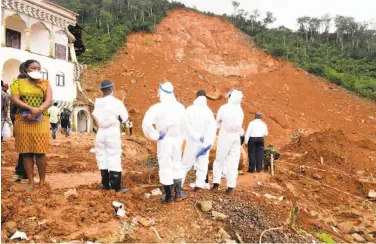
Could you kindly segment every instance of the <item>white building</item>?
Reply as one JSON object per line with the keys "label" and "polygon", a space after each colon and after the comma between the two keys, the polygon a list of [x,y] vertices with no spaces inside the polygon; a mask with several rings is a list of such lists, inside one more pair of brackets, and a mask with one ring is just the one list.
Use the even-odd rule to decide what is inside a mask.
{"label": "white building", "polygon": [[[0,67],[1,79],[6,83],[10,85],[17,76],[19,72],[19,65],[23,62],[29,59],[34,59],[40,62],[43,74],[45,79],[49,80],[53,91],[53,100],[58,103],[58,108],[69,108],[72,112],[73,108],[73,103],[77,95],[77,83],[82,72],[82,65],[78,64],[73,43],[74,38],[67,29],[69,25],[75,26],[77,14],[67,9],[61,7],[49,1],[43,0],[1,0],[1,11],[0,15],[1,19],[0,40],[1,45],[0,50]],[[73,118],[74,128],[81,132],[90,131],[91,124],[89,112],[85,106],[74,109]]]}

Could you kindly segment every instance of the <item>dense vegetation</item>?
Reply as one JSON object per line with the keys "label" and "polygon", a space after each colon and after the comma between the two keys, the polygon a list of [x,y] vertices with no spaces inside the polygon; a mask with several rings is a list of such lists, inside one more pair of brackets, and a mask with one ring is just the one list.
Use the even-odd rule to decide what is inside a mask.
{"label": "dense vegetation", "polygon": [[[266,28],[276,20],[272,13],[268,11],[263,18],[258,10],[254,10],[250,13],[239,8],[239,3],[233,1],[234,14],[230,16],[222,15],[221,17],[231,22],[242,31],[254,37],[255,42],[271,55],[289,60],[304,68],[309,72],[323,77],[360,95],[372,99],[376,99],[376,23],[369,22],[361,23],[356,22],[353,17],[339,16],[332,17],[325,15],[320,18],[306,16],[296,19],[300,27],[298,31],[293,31],[282,26],[277,28]],[[87,51],[80,57],[80,61],[90,65],[107,60],[121,47],[129,34],[134,31],[154,31],[155,27],[166,14],[169,9],[176,8],[183,8],[184,4],[162,0],[55,0],[55,2],[67,8],[79,13],[78,24],[82,26],[85,30],[84,38]]]}

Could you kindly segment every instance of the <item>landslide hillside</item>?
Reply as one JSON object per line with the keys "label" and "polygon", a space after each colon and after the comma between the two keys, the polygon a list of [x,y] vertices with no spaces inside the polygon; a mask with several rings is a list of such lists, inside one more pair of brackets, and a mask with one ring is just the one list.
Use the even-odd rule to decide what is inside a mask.
{"label": "landslide hillside", "polygon": [[104,79],[110,79],[116,83],[117,96],[124,100],[135,121],[136,133],[141,133],[139,127],[144,113],[150,105],[157,102],[157,88],[159,83],[168,80],[174,84],[177,97],[186,106],[192,104],[196,90],[205,89],[215,100],[208,103],[215,113],[220,105],[227,101],[220,97],[234,87],[244,92],[243,108],[245,112],[244,126],[246,127],[256,111],[261,111],[270,129],[269,141],[280,145],[288,142],[290,134],[295,130],[305,130],[308,134],[329,128],[342,129],[345,135],[355,140],[367,139],[376,142],[376,103],[359,98],[320,78],[308,74],[290,63],[272,57],[256,47],[250,37],[240,32],[231,24],[219,18],[205,15],[191,11],[179,9],[170,11],[158,26],[155,33],[136,33],[129,36],[127,42],[112,60],[99,67],[88,70],[84,76],[83,87],[91,98],[100,97],[99,82]]}

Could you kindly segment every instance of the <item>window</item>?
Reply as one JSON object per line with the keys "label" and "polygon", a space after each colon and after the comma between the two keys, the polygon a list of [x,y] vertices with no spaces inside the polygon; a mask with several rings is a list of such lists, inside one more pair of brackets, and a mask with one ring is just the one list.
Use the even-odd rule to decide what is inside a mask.
{"label": "window", "polygon": [[56,77],[56,86],[60,86],[61,87],[65,86],[65,77],[63,73],[61,72],[57,72]]}
{"label": "window", "polygon": [[55,58],[58,59],[66,60],[66,46],[59,44],[55,43]]}
{"label": "window", "polygon": [[48,80],[48,72],[45,68],[41,68],[42,78],[46,80]]}
{"label": "window", "polygon": [[6,29],[6,47],[13,47],[11,48],[21,49],[21,33],[17,31],[9,29]]}

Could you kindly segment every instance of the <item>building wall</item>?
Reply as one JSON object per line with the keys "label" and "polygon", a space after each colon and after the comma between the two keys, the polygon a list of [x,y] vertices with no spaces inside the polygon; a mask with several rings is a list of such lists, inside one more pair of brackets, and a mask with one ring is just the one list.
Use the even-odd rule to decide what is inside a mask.
{"label": "building wall", "polygon": [[[53,100],[72,102],[75,100],[77,93],[76,89],[76,85],[74,81],[74,70],[73,65],[75,64],[66,61],[47,57],[24,51],[12,48],[0,47],[0,71],[3,79],[5,83],[11,84],[13,79],[17,77],[18,73],[18,68],[19,64],[29,59],[34,59],[40,62],[42,68],[45,68],[48,72],[48,79],[50,82],[53,92]],[[56,87],[56,74],[61,71],[65,77],[65,87]],[[15,67],[16,63],[18,65]]]}

